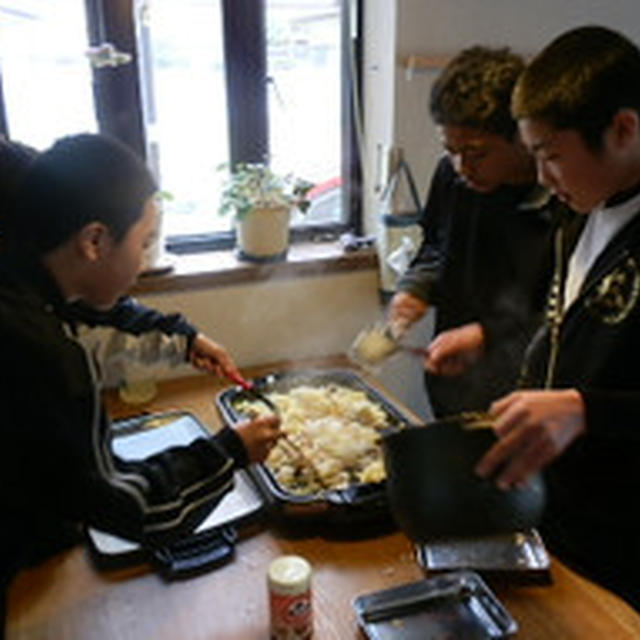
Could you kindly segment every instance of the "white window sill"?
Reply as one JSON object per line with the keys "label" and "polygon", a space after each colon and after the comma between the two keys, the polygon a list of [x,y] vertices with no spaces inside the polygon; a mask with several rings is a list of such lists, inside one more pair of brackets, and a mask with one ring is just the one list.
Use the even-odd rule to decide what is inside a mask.
{"label": "white window sill", "polygon": [[234,251],[219,251],[176,256],[170,253],[168,261],[172,268],[165,272],[143,274],[134,286],[131,293],[135,295],[169,292],[180,292],[197,289],[277,278],[285,278],[377,268],[378,262],[375,249],[369,248],[346,252],[338,241],[327,243],[303,243],[292,245],[286,260],[281,262],[264,264],[256,264],[238,260]]}

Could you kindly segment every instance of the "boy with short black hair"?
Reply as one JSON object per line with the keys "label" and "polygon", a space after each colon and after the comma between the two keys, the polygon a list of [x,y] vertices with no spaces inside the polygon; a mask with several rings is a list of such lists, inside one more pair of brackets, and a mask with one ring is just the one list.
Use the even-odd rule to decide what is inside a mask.
{"label": "boy with short black hair", "polygon": [[548,485],[548,504],[543,523],[543,536],[558,556],[640,607],[640,526],[634,512],[640,487],[640,353],[640,49],[622,34],[603,27],[585,26],[559,36],[532,60],[515,87],[512,106],[524,142],[536,158],[539,180],[583,217],[584,224],[562,227],[556,238],[556,267],[547,320],[528,349],[524,388],[492,403],[499,441],[476,467],[482,476],[499,470],[498,485],[516,486],[532,473],[545,468]]}
{"label": "boy with short black hair", "polygon": [[274,416],[248,421],[183,447],[175,447],[141,461],[123,461],[111,452],[109,419],[100,401],[100,374],[95,352],[85,349],[77,333],[78,322],[111,325],[141,336],[155,333],[144,351],[145,361],[160,358],[175,365],[189,358],[196,367],[222,376],[239,372],[226,350],[202,334],[178,314],[164,316],[121,298],[133,283],[142,266],[144,249],[154,236],[156,225],[156,186],[146,166],[130,150],[111,138],[89,134],[63,138],[34,161],[22,184],[0,256],[0,392],[2,415],[0,422],[0,505],[3,516],[0,550],[0,591],[19,567],[36,561],[76,540],[80,522],[153,546],[164,543],[193,530],[232,487],[234,469],[265,458],[279,436],[279,419]]}
{"label": "boy with short black hair", "polygon": [[424,239],[418,255],[400,279],[389,309],[389,321],[400,332],[417,320],[433,305],[437,308],[435,334],[425,359],[427,392],[436,415],[486,408],[493,399],[513,387],[527,343],[540,321],[553,264],[550,243],[555,205],[547,192],[536,184],[534,161],[519,139],[516,123],[509,109],[512,88],[524,67],[524,59],[508,49],[474,46],[456,55],[439,74],[431,91],[430,110],[446,151],[433,176],[422,222]]}

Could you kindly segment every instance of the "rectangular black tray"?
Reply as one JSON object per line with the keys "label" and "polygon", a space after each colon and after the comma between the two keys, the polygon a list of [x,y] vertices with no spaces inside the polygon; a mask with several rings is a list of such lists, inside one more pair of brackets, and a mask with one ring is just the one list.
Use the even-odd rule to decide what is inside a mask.
{"label": "rectangular black tray", "polygon": [[480,576],[473,572],[455,572],[359,596],[352,603],[359,624],[367,638],[371,640],[423,640],[429,638],[444,638],[472,640],[503,639],[516,633],[518,625]]}
{"label": "rectangular black tray", "polygon": [[[377,517],[389,517],[389,509],[384,482],[380,483],[353,484],[344,489],[326,490],[306,495],[300,495],[290,492],[280,484],[266,465],[260,464],[251,467],[251,475],[270,506],[275,507],[280,515],[300,519],[312,519],[321,518],[328,521],[338,521],[345,519],[351,523],[361,519],[365,521]],[[256,390],[265,393],[276,391],[285,393],[300,385],[317,386],[336,384],[366,393],[367,397],[381,406],[388,416],[389,427],[393,429],[408,424],[409,418],[377,390],[367,383],[354,371],[346,369],[307,370],[276,373],[253,380]],[[253,400],[252,396],[239,387],[232,387],[220,393],[216,400],[219,411],[227,422],[234,424],[246,418],[236,407],[241,400]]]}
{"label": "rectangular black tray", "polygon": [[[265,508],[264,498],[257,492],[253,482],[243,469],[235,471],[233,488],[193,533],[176,542],[158,549],[146,549],[136,542],[90,527],[84,530],[89,550],[95,565],[101,569],[119,568],[144,563],[152,563],[165,578],[170,579],[189,577],[218,566],[232,559],[240,531],[246,532],[258,522]],[[187,445],[197,438],[210,438],[210,432],[193,414],[183,411],[171,411],[163,413],[145,414],[113,422],[111,426],[113,435],[112,446],[113,452],[124,460],[142,459],[173,446]]]}

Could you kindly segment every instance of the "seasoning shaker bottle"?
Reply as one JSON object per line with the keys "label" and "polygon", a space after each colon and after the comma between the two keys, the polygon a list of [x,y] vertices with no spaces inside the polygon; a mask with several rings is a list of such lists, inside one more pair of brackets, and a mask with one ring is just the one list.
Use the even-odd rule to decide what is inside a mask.
{"label": "seasoning shaker bottle", "polygon": [[267,577],[269,596],[270,618],[270,640],[306,640],[312,637],[313,625],[311,595],[311,579],[312,569],[310,563],[304,558],[294,555],[284,555],[273,560],[269,565]]}

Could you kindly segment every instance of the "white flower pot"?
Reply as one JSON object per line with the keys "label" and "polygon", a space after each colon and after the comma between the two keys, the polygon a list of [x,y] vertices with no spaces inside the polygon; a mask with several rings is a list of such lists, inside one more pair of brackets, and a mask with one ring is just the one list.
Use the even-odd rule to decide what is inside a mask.
{"label": "white flower pot", "polygon": [[290,210],[285,207],[255,209],[238,221],[236,227],[238,246],[238,254],[240,259],[255,262],[270,262],[286,259],[289,245],[289,228]]}

